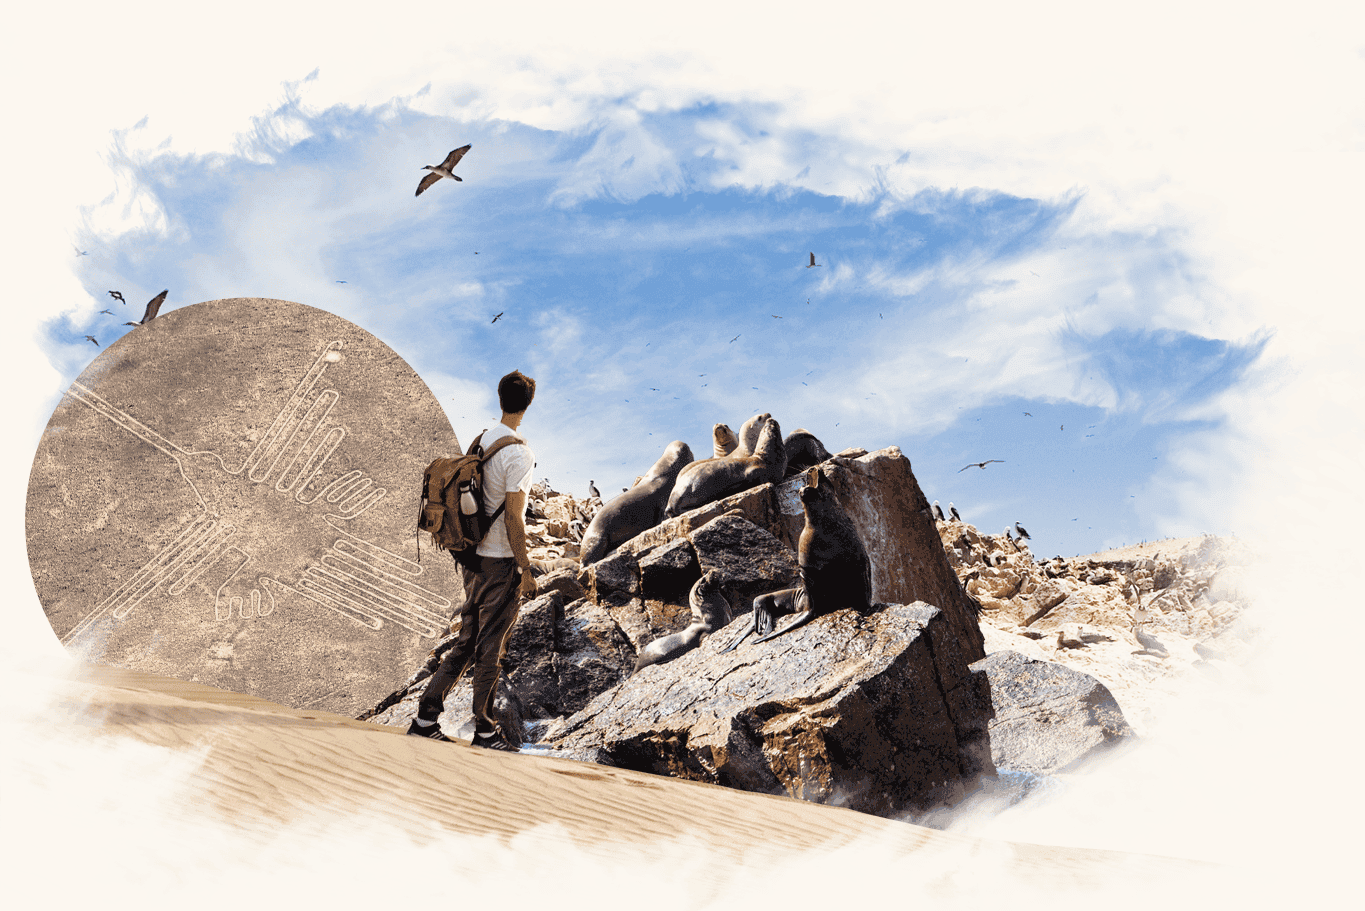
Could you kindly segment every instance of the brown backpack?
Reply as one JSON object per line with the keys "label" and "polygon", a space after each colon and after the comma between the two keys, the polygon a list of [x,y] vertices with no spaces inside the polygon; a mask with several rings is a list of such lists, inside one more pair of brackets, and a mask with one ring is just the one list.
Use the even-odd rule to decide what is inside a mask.
{"label": "brown backpack", "polygon": [[[476,548],[503,510],[505,503],[499,506],[492,515],[485,515],[482,481],[484,464],[497,452],[510,444],[525,444],[525,440],[514,434],[498,439],[485,453],[481,444],[483,432],[475,439],[467,454],[454,458],[436,458],[424,472],[418,521],[418,560],[420,564],[420,531],[429,532],[438,549],[451,551],[462,564],[474,569],[478,567]],[[471,498],[461,507],[461,499],[465,492]]]}

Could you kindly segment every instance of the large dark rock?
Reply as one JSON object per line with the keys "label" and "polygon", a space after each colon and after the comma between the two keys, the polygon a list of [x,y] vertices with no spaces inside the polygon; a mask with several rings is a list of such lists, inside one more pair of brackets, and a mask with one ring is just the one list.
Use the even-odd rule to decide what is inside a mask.
{"label": "large dark rock", "polygon": [[[931,506],[917,483],[909,462],[897,447],[890,447],[852,459],[841,454],[821,464],[822,483],[830,482],[840,503],[858,530],[872,566],[872,600],[891,603],[925,602],[941,609],[954,635],[972,661],[985,657],[984,640],[977,621],[979,606],[966,594],[946,555],[931,513]],[[794,545],[805,523],[799,492],[806,482],[804,476],[787,480],[775,490],[785,531],[778,536]]]}
{"label": "large dark rock", "polygon": [[[521,730],[521,719],[557,718],[577,712],[599,693],[621,682],[633,668],[637,650],[609,608],[583,598],[566,604],[563,593],[554,590],[523,604],[507,645],[499,687],[500,720]],[[439,660],[455,637],[444,638],[408,682],[362,718],[385,724],[406,725],[416,712],[417,702]],[[472,696],[468,674],[448,693],[442,724],[449,732],[469,718]],[[621,604],[639,606],[639,602],[619,597]],[[652,635],[647,627],[640,633],[645,642]]]}
{"label": "large dark rock", "polygon": [[984,673],[973,673],[944,612],[924,604],[878,606],[869,616],[850,610],[837,611],[770,642],[720,653],[749,620],[743,617],[671,663],[651,666],[594,699],[582,711],[550,728],[543,743],[560,754],[622,767],[844,806],[884,816],[895,816],[958,800],[973,777],[993,771],[986,734],[991,704]]}
{"label": "large dark rock", "polygon": [[1134,735],[1111,692],[1098,679],[1061,665],[1032,659],[1013,651],[1000,651],[970,665],[973,671],[984,672],[989,678],[994,717],[989,726],[991,757],[998,768],[1043,774],[1067,771],[1082,761]]}
{"label": "large dark rock", "polygon": [[686,599],[688,591],[701,575],[696,553],[690,541],[684,537],[654,548],[639,555],[638,563],[641,577],[641,589],[644,597],[657,600],[681,601]]}
{"label": "large dark rock", "polygon": [[641,581],[640,570],[636,557],[633,553],[616,551],[607,557],[581,569],[577,578],[589,597],[595,600],[601,600],[611,593],[616,591],[638,597],[641,591]]}
{"label": "large dark rock", "polygon": [[754,596],[793,586],[799,581],[799,568],[796,553],[772,534],[739,514],[727,514],[713,520],[691,534],[690,539],[702,572],[717,570],[721,579],[721,589],[731,605],[733,615],[750,611]]}

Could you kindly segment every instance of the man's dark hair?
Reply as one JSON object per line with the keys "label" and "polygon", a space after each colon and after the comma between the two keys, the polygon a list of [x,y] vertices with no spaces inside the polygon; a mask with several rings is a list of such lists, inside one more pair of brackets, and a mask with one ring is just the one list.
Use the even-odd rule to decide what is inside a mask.
{"label": "man's dark hair", "polygon": [[523,374],[517,369],[501,378],[498,387],[498,392],[501,410],[505,413],[512,414],[526,410],[534,397],[536,384],[533,379]]}

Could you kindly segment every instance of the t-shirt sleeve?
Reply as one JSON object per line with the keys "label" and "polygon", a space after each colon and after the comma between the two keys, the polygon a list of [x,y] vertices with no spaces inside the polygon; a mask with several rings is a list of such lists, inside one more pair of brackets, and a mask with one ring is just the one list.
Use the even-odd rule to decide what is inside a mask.
{"label": "t-shirt sleeve", "polygon": [[528,494],[532,485],[535,462],[534,456],[528,447],[523,445],[514,445],[502,450],[511,457],[508,461],[506,491],[518,490]]}

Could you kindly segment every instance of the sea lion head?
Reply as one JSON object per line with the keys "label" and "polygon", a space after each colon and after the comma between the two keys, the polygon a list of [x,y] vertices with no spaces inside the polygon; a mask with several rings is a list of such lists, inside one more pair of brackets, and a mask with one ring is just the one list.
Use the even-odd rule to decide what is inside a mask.
{"label": "sea lion head", "polygon": [[762,460],[769,469],[770,479],[774,484],[783,480],[787,464],[787,457],[780,426],[775,419],[768,418],[762,426],[753,455]]}
{"label": "sea lion head", "polygon": [[719,458],[727,456],[737,448],[739,441],[737,435],[726,424],[718,423],[713,426],[713,447],[714,457]]}
{"label": "sea lion head", "polygon": [[644,478],[652,479],[664,476],[670,476],[675,479],[678,473],[687,465],[693,462],[693,454],[688,444],[680,440],[672,441]]}
{"label": "sea lion head", "polygon": [[715,569],[710,569],[694,584],[689,593],[689,604],[695,621],[705,624],[711,631],[729,622],[729,603],[721,591],[721,573]]}
{"label": "sea lion head", "polygon": [[738,436],[739,440],[738,446],[730,455],[737,457],[747,456],[754,454],[759,436],[765,422],[771,419],[771,415],[765,412],[753,416],[743,424]]}

